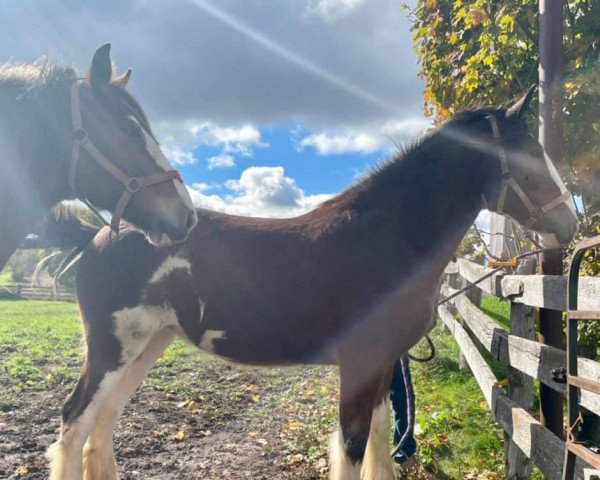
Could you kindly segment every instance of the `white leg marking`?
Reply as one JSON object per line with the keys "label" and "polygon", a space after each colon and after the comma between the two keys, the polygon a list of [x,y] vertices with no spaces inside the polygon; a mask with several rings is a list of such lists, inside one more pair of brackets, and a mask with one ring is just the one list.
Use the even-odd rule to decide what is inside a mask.
{"label": "white leg marking", "polygon": [[142,382],[149,371],[166,348],[171,342],[175,333],[170,329],[163,329],[154,336],[142,353],[129,367],[121,379],[115,390],[99,410],[83,454],[84,474],[84,480],[117,480],[118,476],[115,461],[113,443],[113,434],[114,428],[129,398]]}
{"label": "white leg marking", "polygon": [[124,367],[115,371],[105,374],[90,403],[81,415],[62,432],[58,441],[49,448],[47,455],[51,463],[50,480],[83,480],[83,463],[82,458],[84,445],[91,430],[97,413],[102,404],[118,383],[126,368]]}
{"label": "white leg marking", "polygon": [[150,279],[148,283],[151,284],[157,283],[166,278],[175,270],[183,270],[189,275],[191,275],[191,265],[190,261],[184,258],[176,256],[169,256],[158,268],[153,274]]}
{"label": "white leg marking", "polygon": [[345,451],[343,435],[340,427],[338,431],[334,433],[331,439],[329,452],[330,472],[330,480],[360,480],[360,464],[358,463],[355,465],[347,455]]}
{"label": "white leg marking", "polygon": [[395,469],[390,454],[390,446],[389,442],[391,429],[390,420],[390,408],[387,401],[383,401],[373,412],[371,423],[370,431],[363,464],[362,476],[363,480],[395,480]]}
{"label": "white leg marking", "polygon": [[215,348],[214,341],[220,339],[226,339],[225,331],[219,330],[206,330],[202,336],[199,347],[203,350],[210,353],[215,353]]}
{"label": "white leg marking", "polygon": [[113,314],[115,325],[115,335],[121,343],[121,361],[123,365],[118,369],[105,374],[100,383],[89,404],[78,418],[64,428],[59,439],[48,451],[48,456],[51,461],[51,469],[50,480],[83,480],[83,448],[96,420],[97,413],[118,386],[133,361],[137,359],[147,347],[149,340],[164,328],[178,325],[177,318],[174,310],[166,306],[152,306],[140,305],[133,308],[126,308]]}

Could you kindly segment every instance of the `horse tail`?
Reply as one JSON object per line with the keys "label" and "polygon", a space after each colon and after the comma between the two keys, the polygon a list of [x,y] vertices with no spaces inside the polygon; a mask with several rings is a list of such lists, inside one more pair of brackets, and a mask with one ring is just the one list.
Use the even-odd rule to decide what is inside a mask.
{"label": "horse tail", "polygon": [[42,271],[47,270],[51,262],[59,264],[53,268],[51,273],[54,278],[54,288],[57,289],[58,282],[62,276],[76,264],[83,252],[102,227],[94,225],[81,218],[75,208],[59,204],[46,215],[36,234],[30,235],[24,240],[20,247],[24,249],[50,249],[54,250],[39,261],[34,271],[32,283],[36,283]]}
{"label": "horse tail", "polygon": [[85,249],[101,228],[88,222],[80,217],[77,210],[73,207],[63,205],[59,204],[50,211],[45,217],[36,234],[28,236],[24,241],[20,248],[31,249],[45,249],[54,248],[64,251],[75,249],[81,252]]}

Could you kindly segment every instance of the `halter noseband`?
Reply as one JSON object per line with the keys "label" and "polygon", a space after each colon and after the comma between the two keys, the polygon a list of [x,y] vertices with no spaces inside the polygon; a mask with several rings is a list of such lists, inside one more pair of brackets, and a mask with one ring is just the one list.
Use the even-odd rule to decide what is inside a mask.
{"label": "halter noseband", "polygon": [[515,179],[509,167],[506,152],[502,143],[498,122],[494,116],[489,116],[488,118],[491,124],[494,138],[498,146],[501,171],[501,183],[499,196],[494,211],[499,214],[503,214],[507,195],[509,187],[518,197],[530,216],[524,225],[527,229],[531,229],[546,213],[552,210],[561,204],[566,202],[571,198],[571,194],[567,191],[542,207],[536,207],[523,189]]}
{"label": "halter noseband", "polygon": [[177,170],[169,170],[138,178],[129,176],[108,159],[89,138],[87,131],[83,128],[80,101],[80,83],[76,80],[71,87],[71,102],[72,134],[73,140],[71,158],[68,176],[69,185],[73,192],[97,214],[96,210],[87,199],[79,195],[76,186],[76,178],[80,155],[80,149],[84,149],[94,161],[122,185],[124,189],[113,211],[110,227],[113,233],[118,234],[121,219],[129,202],[135,193],[143,188],[173,180],[182,181]]}

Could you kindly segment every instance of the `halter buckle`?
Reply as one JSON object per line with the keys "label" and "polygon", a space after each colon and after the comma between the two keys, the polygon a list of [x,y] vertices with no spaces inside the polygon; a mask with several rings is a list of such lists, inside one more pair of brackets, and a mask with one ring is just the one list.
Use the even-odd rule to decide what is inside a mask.
{"label": "halter buckle", "polygon": [[76,128],[72,133],[72,137],[74,142],[80,145],[86,143],[88,139],[88,135],[86,130],[82,128]]}
{"label": "halter buckle", "polygon": [[126,186],[126,188],[132,195],[141,189],[141,186],[140,181],[136,178],[132,178]]}

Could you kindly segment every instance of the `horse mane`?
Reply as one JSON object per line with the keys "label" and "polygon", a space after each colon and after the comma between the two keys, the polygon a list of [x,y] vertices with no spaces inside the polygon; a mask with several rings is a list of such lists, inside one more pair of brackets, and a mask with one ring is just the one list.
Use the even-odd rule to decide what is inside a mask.
{"label": "horse mane", "polygon": [[348,207],[359,202],[368,192],[379,188],[388,183],[393,185],[396,174],[410,170],[416,171],[431,168],[431,163],[449,161],[437,155],[432,155],[428,152],[438,147],[440,142],[447,141],[451,135],[444,135],[454,130],[464,130],[470,128],[490,116],[500,117],[504,115],[506,109],[491,107],[482,107],[462,111],[452,116],[441,125],[422,134],[407,144],[395,144],[397,151],[394,155],[369,168],[365,175],[339,194],[323,203],[321,207]]}
{"label": "horse mane", "polygon": [[25,91],[32,91],[45,86],[72,81],[80,76],[76,69],[71,65],[55,64],[47,58],[43,57],[32,63],[22,63],[8,62],[0,65],[0,87],[13,87]]}

